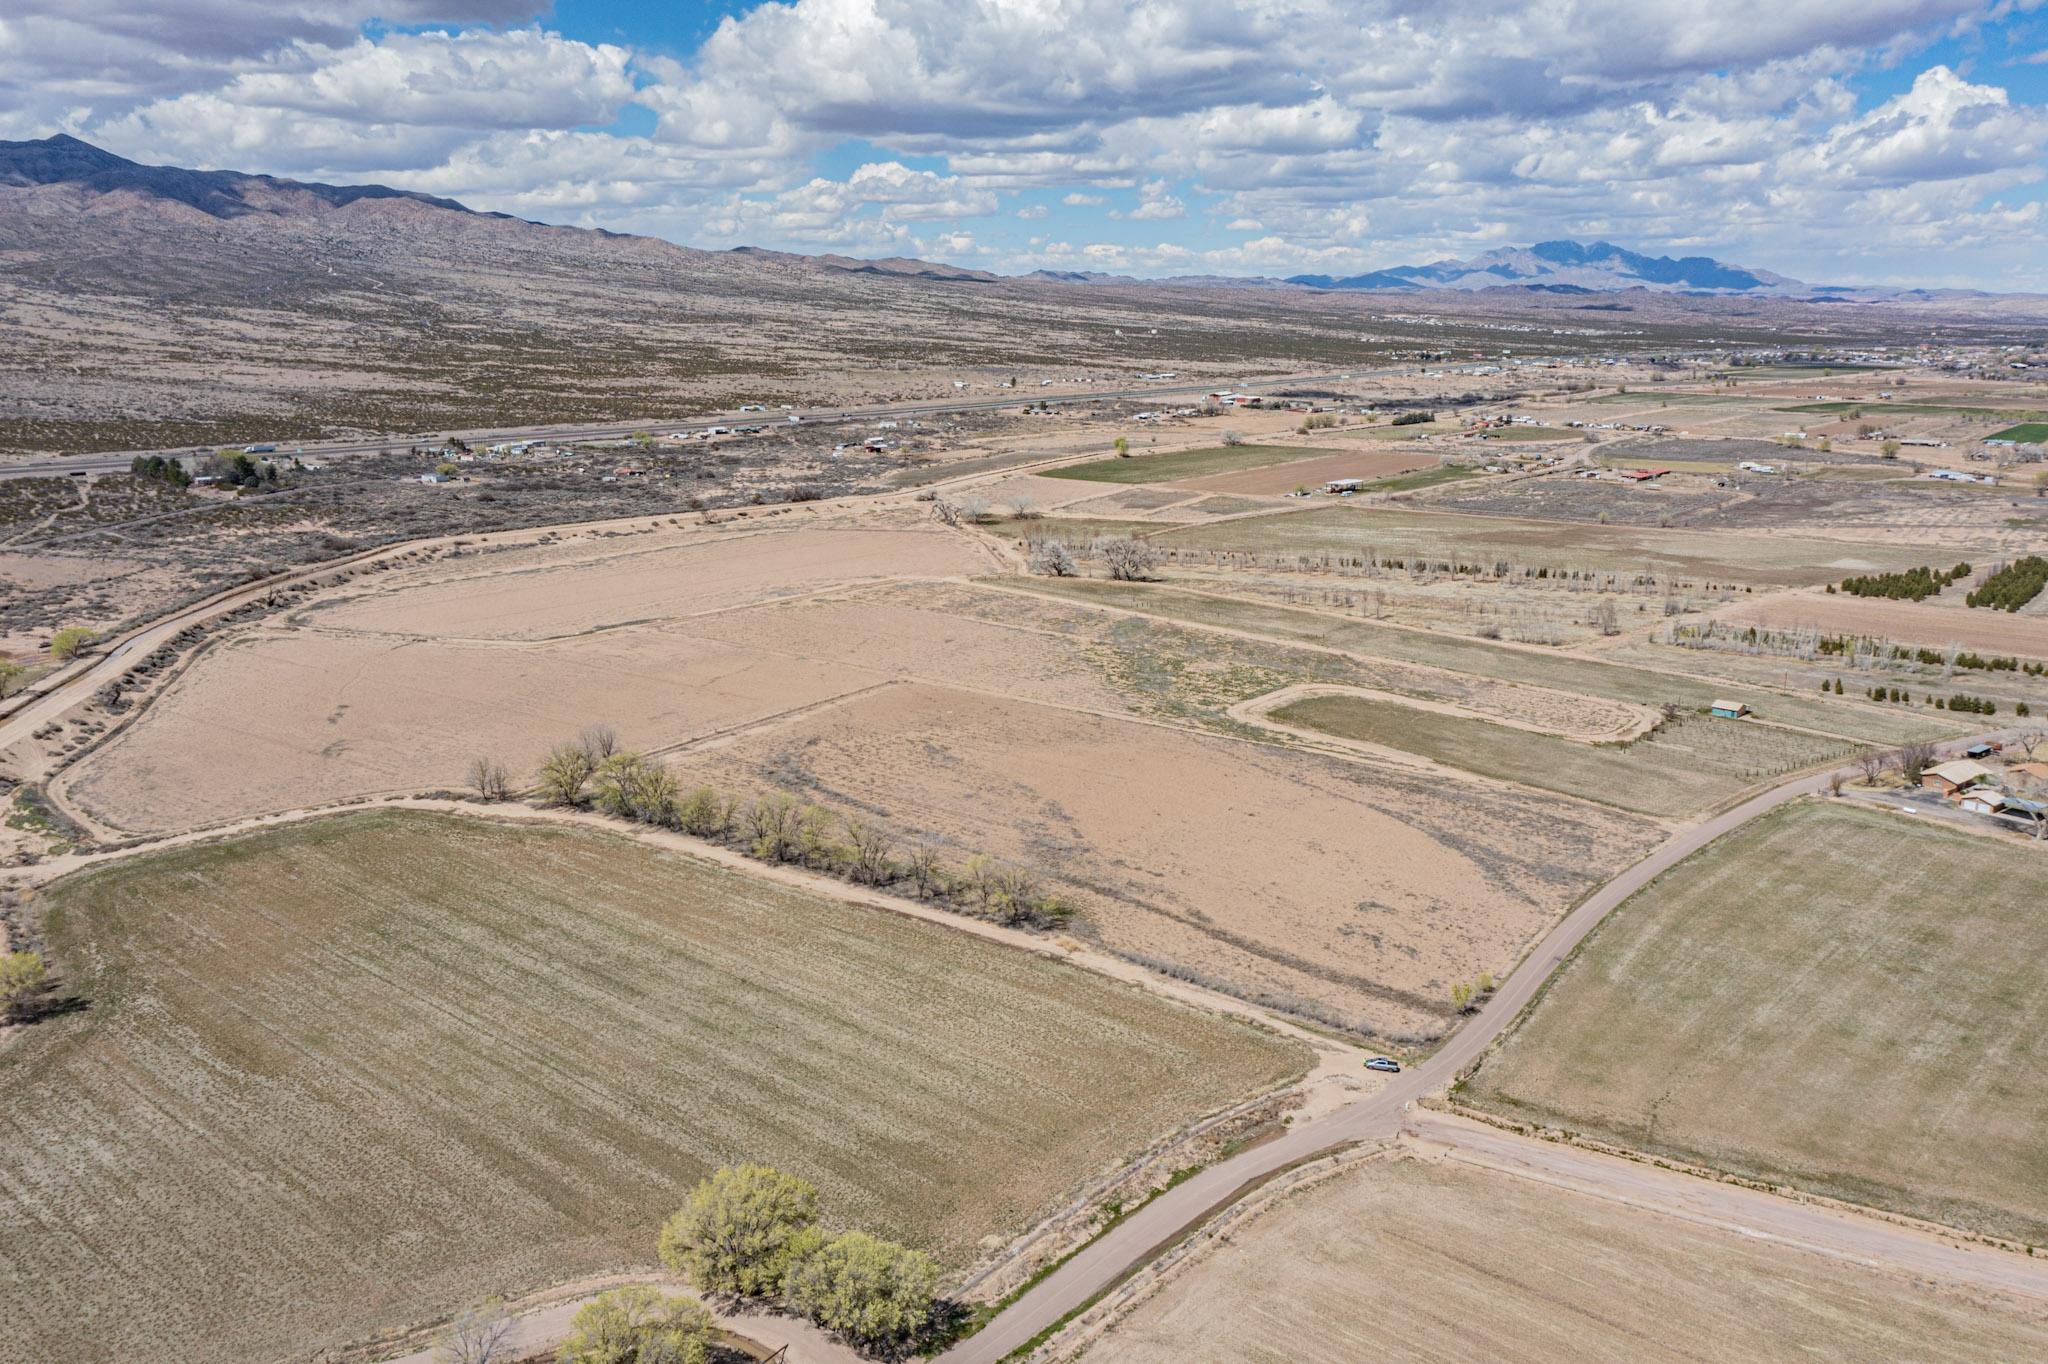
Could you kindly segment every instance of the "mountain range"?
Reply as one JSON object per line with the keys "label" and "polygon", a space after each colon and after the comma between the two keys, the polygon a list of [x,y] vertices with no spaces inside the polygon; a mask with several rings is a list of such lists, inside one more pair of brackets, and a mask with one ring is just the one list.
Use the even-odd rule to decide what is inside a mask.
{"label": "mountain range", "polygon": [[[1107,273],[1040,270],[1015,278],[1031,282],[1076,285],[1161,285],[1186,288],[1299,289],[1417,293],[1435,290],[1515,289],[1564,294],[1644,290],[1661,293],[1780,297],[1840,301],[1898,297],[1900,290],[1814,289],[1783,275],[1700,256],[1651,256],[1599,240],[1590,244],[1564,240],[1493,250],[1469,259],[1399,266],[1351,276],[1304,274],[1282,279],[1204,275],[1145,280]],[[219,220],[324,218],[356,209],[434,210],[471,219],[519,223],[506,215],[474,211],[453,200],[377,185],[336,186],[228,171],[203,171],[139,164],[65,134],[34,141],[0,142],[0,188],[39,192],[41,208],[94,212],[110,208],[183,207]],[[768,263],[850,273],[897,275],[951,283],[991,283],[1007,278],[992,272],[908,258],[865,260],[836,255],[806,256],[757,248],[739,248],[730,254]]]}
{"label": "mountain range", "polygon": [[1524,248],[1501,248],[1464,260],[1445,260],[1422,266],[1401,266],[1353,276],[1300,275],[1287,278],[1286,283],[1323,289],[1376,290],[1474,289],[1516,286],[1572,294],[1634,289],[1664,292],[1758,294],[1796,294],[1810,291],[1802,282],[1768,271],[1732,265],[1704,256],[1673,257],[1644,255],[1602,240],[1588,244],[1556,239]]}

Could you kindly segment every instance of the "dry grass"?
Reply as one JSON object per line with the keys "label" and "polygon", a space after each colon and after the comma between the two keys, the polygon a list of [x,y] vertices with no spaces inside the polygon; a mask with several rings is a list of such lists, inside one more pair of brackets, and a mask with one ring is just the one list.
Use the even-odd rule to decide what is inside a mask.
{"label": "dry grass", "polygon": [[1678,867],[1618,909],[1468,1087],[1472,1099],[1500,1111],[1715,1167],[2031,1242],[2048,1241],[2048,1002],[2038,971],[2048,940],[2041,850],[1977,838],[1843,803],[1813,802],[1785,808],[1738,831]]}
{"label": "dry grass", "polygon": [[1502,558],[1518,564],[1632,573],[1647,568],[1709,582],[1784,585],[1815,584],[1874,569],[1904,568],[1927,561],[1927,547],[1879,543],[1851,543],[1778,534],[1765,536],[1613,525],[1603,526],[1439,513],[1423,513],[1340,505],[1175,530],[1162,537],[1162,543],[1189,547],[1311,553],[1319,551],[1404,557],[1424,554],[1483,564]]}
{"label": "dry grass", "polygon": [[655,1223],[717,1162],[761,1158],[818,1181],[829,1217],[924,1245],[958,1266],[984,1237],[1020,1228],[1086,1177],[1179,1123],[1299,1072],[1304,1049],[1052,962],[922,923],[821,899],[596,833],[535,830],[447,817],[384,814],[347,817],[144,858],[65,880],[50,891],[50,943],[84,1010],[40,1024],[0,1055],[0,1283],[9,1284],[8,1364],[151,1358],[199,1361],[305,1356],[464,1304],[652,1258]]}
{"label": "dry grass", "polygon": [[1356,695],[1329,695],[1305,698],[1275,709],[1271,719],[1287,725],[1413,753],[1459,768],[1642,813],[1676,817],[1699,813],[1771,778],[1852,754],[1853,744],[1742,721],[1687,715],[1668,721],[1646,737],[1625,745],[1599,745]]}
{"label": "dry grass", "polygon": [[1079,903],[1090,931],[1112,949],[1241,994],[1395,1038],[1436,1039],[1457,1024],[1449,986],[1486,970],[1504,974],[1523,947],[1589,887],[1648,848],[1657,831],[1646,821],[1414,774],[1381,763],[1344,761],[1123,719],[932,686],[890,686],[682,757],[686,783],[706,780],[725,789],[778,788],[940,843],[955,866],[970,852],[989,852],[1040,870]]}
{"label": "dry grass", "polygon": [[[1688,709],[1707,706],[1728,688],[1698,674],[1720,663],[1715,657],[1687,653],[1680,659],[1688,674],[1614,665],[1596,659],[1507,647],[1480,640],[1389,626],[1320,611],[1311,611],[1153,586],[1074,580],[1020,580],[1016,585],[1051,596],[1142,612],[1159,618],[1252,633],[1278,640],[1315,644],[1375,658],[1410,662],[1468,674],[1649,705],[1672,703]],[[1773,693],[1750,701],[1784,723],[1881,744],[1960,733],[1961,725],[1901,708],[1892,710]]]}
{"label": "dry grass", "polygon": [[1088,1356],[1122,1364],[1288,1364],[1305,1359],[1441,1364],[1488,1358],[1546,1364],[1647,1360],[1932,1361],[2040,1358],[2048,1349],[2048,1322],[2020,1305],[1978,1301],[1779,1246],[1487,1171],[1404,1159],[1374,1164],[1296,1196],[1259,1218],[1114,1328]]}

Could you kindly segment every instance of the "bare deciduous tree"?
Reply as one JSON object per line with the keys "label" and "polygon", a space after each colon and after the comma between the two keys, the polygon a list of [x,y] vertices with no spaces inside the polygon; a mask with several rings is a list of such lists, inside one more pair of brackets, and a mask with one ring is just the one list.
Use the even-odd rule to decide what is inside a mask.
{"label": "bare deciduous tree", "polygon": [[847,864],[850,877],[856,882],[871,885],[883,885],[894,879],[896,874],[892,842],[886,831],[866,820],[850,818],[846,821],[848,852]]}
{"label": "bare deciduous tree", "polygon": [[960,515],[971,522],[980,523],[988,518],[991,506],[991,502],[985,495],[970,493],[961,496],[955,504]]}
{"label": "bare deciduous tree", "polygon": [[619,749],[619,736],[615,727],[608,723],[599,722],[586,725],[579,735],[579,745],[594,767],[614,755]]}
{"label": "bare deciduous tree", "polygon": [[1908,785],[1918,785],[1925,770],[1935,762],[1935,749],[1931,743],[1917,742],[1900,747],[1894,760]]}
{"label": "bare deciduous tree", "polygon": [[1078,570],[1073,554],[1063,542],[1046,539],[1033,539],[1027,543],[1027,565],[1033,572],[1048,576],[1061,577],[1073,577]]}
{"label": "bare deciduous tree", "polygon": [[1866,785],[1874,785],[1886,769],[1888,762],[1887,756],[1881,750],[1869,749],[1859,754],[1855,760]]}
{"label": "bare deciduous tree", "polygon": [[513,1343],[514,1319],[501,1300],[491,1299],[467,1309],[458,1315],[450,1325],[435,1352],[436,1364],[508,1364],[517,1354]]}
{"label": "bare deciduous tree", "polygon": [[904,864],[903,873],[920,899],[930,899],[947,891],[951,880],[936,849],[929,845],[921,845],[914,849]]}
{"label": "bare deciduous tree", "polygon": [[484,756],[479,755],[470,761],[467,771],[467,783],[483,799],[495,801],[504,800],[510,793],[509,775],[503,764]]}
{"label": "bare deciduous tree", "polygon": [[1151,579],[1158,560],[1157,550],[1149,543],[1135,538],[1125,539],[1108,539],[1098,542],[1098,550],[1107,565],[1111,579],[1121,581],[1146,581]]}

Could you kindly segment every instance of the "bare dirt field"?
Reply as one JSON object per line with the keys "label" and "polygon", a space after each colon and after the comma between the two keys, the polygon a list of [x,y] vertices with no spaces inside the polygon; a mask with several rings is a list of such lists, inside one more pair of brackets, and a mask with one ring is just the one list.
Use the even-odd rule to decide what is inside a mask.
{"label": "bare dirt field", "polygon": [[1439,459],[1433,450],[1415,448],[1396,450],[1377,448],[1289,461],[1236,472],[1175,480],[1176,486],[1214,492],[1250,495],[1281,495],[1303,486],[1314,493],[1330,480],[1350,478],[1375,479],[1438,465]]}
{"label": "bare dirt field", "polygon": [[2048,861],[2037,846],[1978,838],[1850,803],[1814,801],[1769,814],[1686,861],[1616,910],[1465,1088],[1468,1099],[1512,1116],[1770,1181],[2032,1243],[2048,1242],[2048,1087],[2041,1083],[2048,1004],[2037,979],[2048,931],[2041,907]]}
{"label": "bare dirt field", "polygon": [[1501,557],[1518,564],[1614,571],[1654,568],[1706,581],[1783,585],[1816,584],[1856,573],[1908,567],[1927,561],[1927,548],[1881,542],[1854,544],[1784,535],[1742,535],[1635,526],[1594,526],[1338,505],[1166,532],[1164,543],[1195,547],[1310,553],[1317,551],[1398,556],[1429,554],[1485,564]]}
{"label": "bare dirt field", "polygon": [[2036,1305],[1946,1291],[1780,1245],[1469,1166],[1401,1158],[1375,1162],[1285,1198],[1135,1309],[1087,1352],[1085,1358],[1127,1364],[1289,1364],[1304,1359],[1450,1364],[1473,1359],[1511,1359],[1539,1364],[1645,1360],[1852,1360],[1866,1364],[2034,1358],[2048,1351],[2048,1323]]}
{"label": "bare dirt field", "polygon": [[755,529],[731,523],[715,531],[672,531],[558,549],[526,551],[516,559],[493,555],[476,560],[473,572],[450,564],[408,583],[381,584],[365,596],[323,608],[313,618],[325,627],[425,638],[536,640],[691,614],[882,577],[940,576],[988,570],[992,559],[963,536],[948,533],[922,514],[877,517],[878,525],[802,524],[796,513],[785,524]]}
{"label": "bare dirt field", "polygon": [[2048,658],[2048,618],[1946,603],[1927,603],[1802,592],[1742,601],[1717,615],[1721,620],[1776,629],[1816,628],[1824,634],[1861,634],[1939,650],[1952,641],[1977,652],[2035,659]]}
{"label": "bare dirt field", "polygon": [[380,814],[343,817],[150,856],[68,878],[45,891],[50,945],[79,1008],[28,1031],[0,1054],[0,1283],[12,1285],[0,1356],[8,1364],[76,1364],[107,1359],[305,1359],[474,1301],[652,1261],[656,1223],[718,1162],[763,1159],[817,1182],[828,1220],[910,1240],[962,1268],[984,1238],[1005,1236],[1047,1212],[1079,1182],[1188,1120],[1298,1075],[1309,1061],[1304,1047],[1044,959],[906,918],[831,901],[596,832],[521,828],[447,816]]}
{"label": "bare dirt field", "polygon": [[122,731],[57,779],[59,793],[114,829],[164,832],[361,796],[455,788],[470,758],[483,754],[505,763],[524,783],[549,748],[597,719],[616,724],[628,744],[651,749],[838,695],[850,685],[830,668],[646,630],[612,631],[529,645],[328,634],[314,629],[264,629],[239,636],[201,656],[189,673]]}
{"label": "bare dirt field", "polygon": [[1230,991],[1397,1038],[1432,1039],[1456,1024],[1448,988],[1485,970],[1504,973],[1526,943],[1589,886],[1644,851],[1657,837],[1648,823],[1497,791],[1478,792],[1387,766],[1340,761],[1109,717],[927,686],[898,686],[862,694],[787,722],[679,755],[685,778],[729,790],[778,788],[836,809],[880,818],[907,837],[937,842],[952,861],[984,851],[1042,870],[1075,896],[1092,932],[1114,951],[1160,963]]}

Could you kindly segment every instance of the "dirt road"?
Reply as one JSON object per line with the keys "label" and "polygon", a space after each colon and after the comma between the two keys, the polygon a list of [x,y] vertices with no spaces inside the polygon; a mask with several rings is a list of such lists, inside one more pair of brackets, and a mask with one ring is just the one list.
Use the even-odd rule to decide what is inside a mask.
{"label": "dirt road", "polygon": [[[1291,1130],[1286,1136],[1209,1167],[1144,1207],[1038,1284],[977,1335],[937,1357],[938,1364],[995,1364],[1048,1328],[1082,1308],[1162,1248],[1266,1178],[1336,1147],[1397,1137],[1407,1108],[1418,1098],[1445,1089],[1513,1023],[1553,973],[1608,913],[1659,875],[1714,840],[1779,805],[1827,789],[1827,773],[1789,781],[1704,822],[1679,831],[1649,855],[1593,893],[1554,928],[1510,976],[1484,1008],[1427,1061],[1395,1077],[1379,1092]],[[1943,752],[1956,752],[1981,739],[2006,737],[2003,731],[1941,744]]]}
{"label": "dirt road", "polygon": [[[714,1326],[741,1336],[771,1351],[787,1349],[783,1364],[861,1364],[862,1355],[811,1324],[798,1318],[745,1313],[733,1314],[714,1311]],[[516,1316],[509,1343],[513,1357],[524,1358],[555,1346],[567,1337],[574,1314],[602,1289],[601,1288]],[[685,1285],[670,1279],[622,1279],[604,1282],[603,1289],[631,1283],[648,1283],[664,1292],[689,1297],[700,1297]],[[442,1364],[442,1357],[433,1347],[388,1359],[383,1364]]]}
{"label": "dirt road", "polygon": [[1821,1204],[1800,1201],[1568,1145],[1525,1138],[1475,1121],[1417,1110],[1404,1131],[1424,1148],[1437,1147],[1450,1159],[1550,1184],[1556,1187],[1864,1266],[1902,1273],[1921,1280],[1990,1290],[2048,1301],[2048,1262]]}

